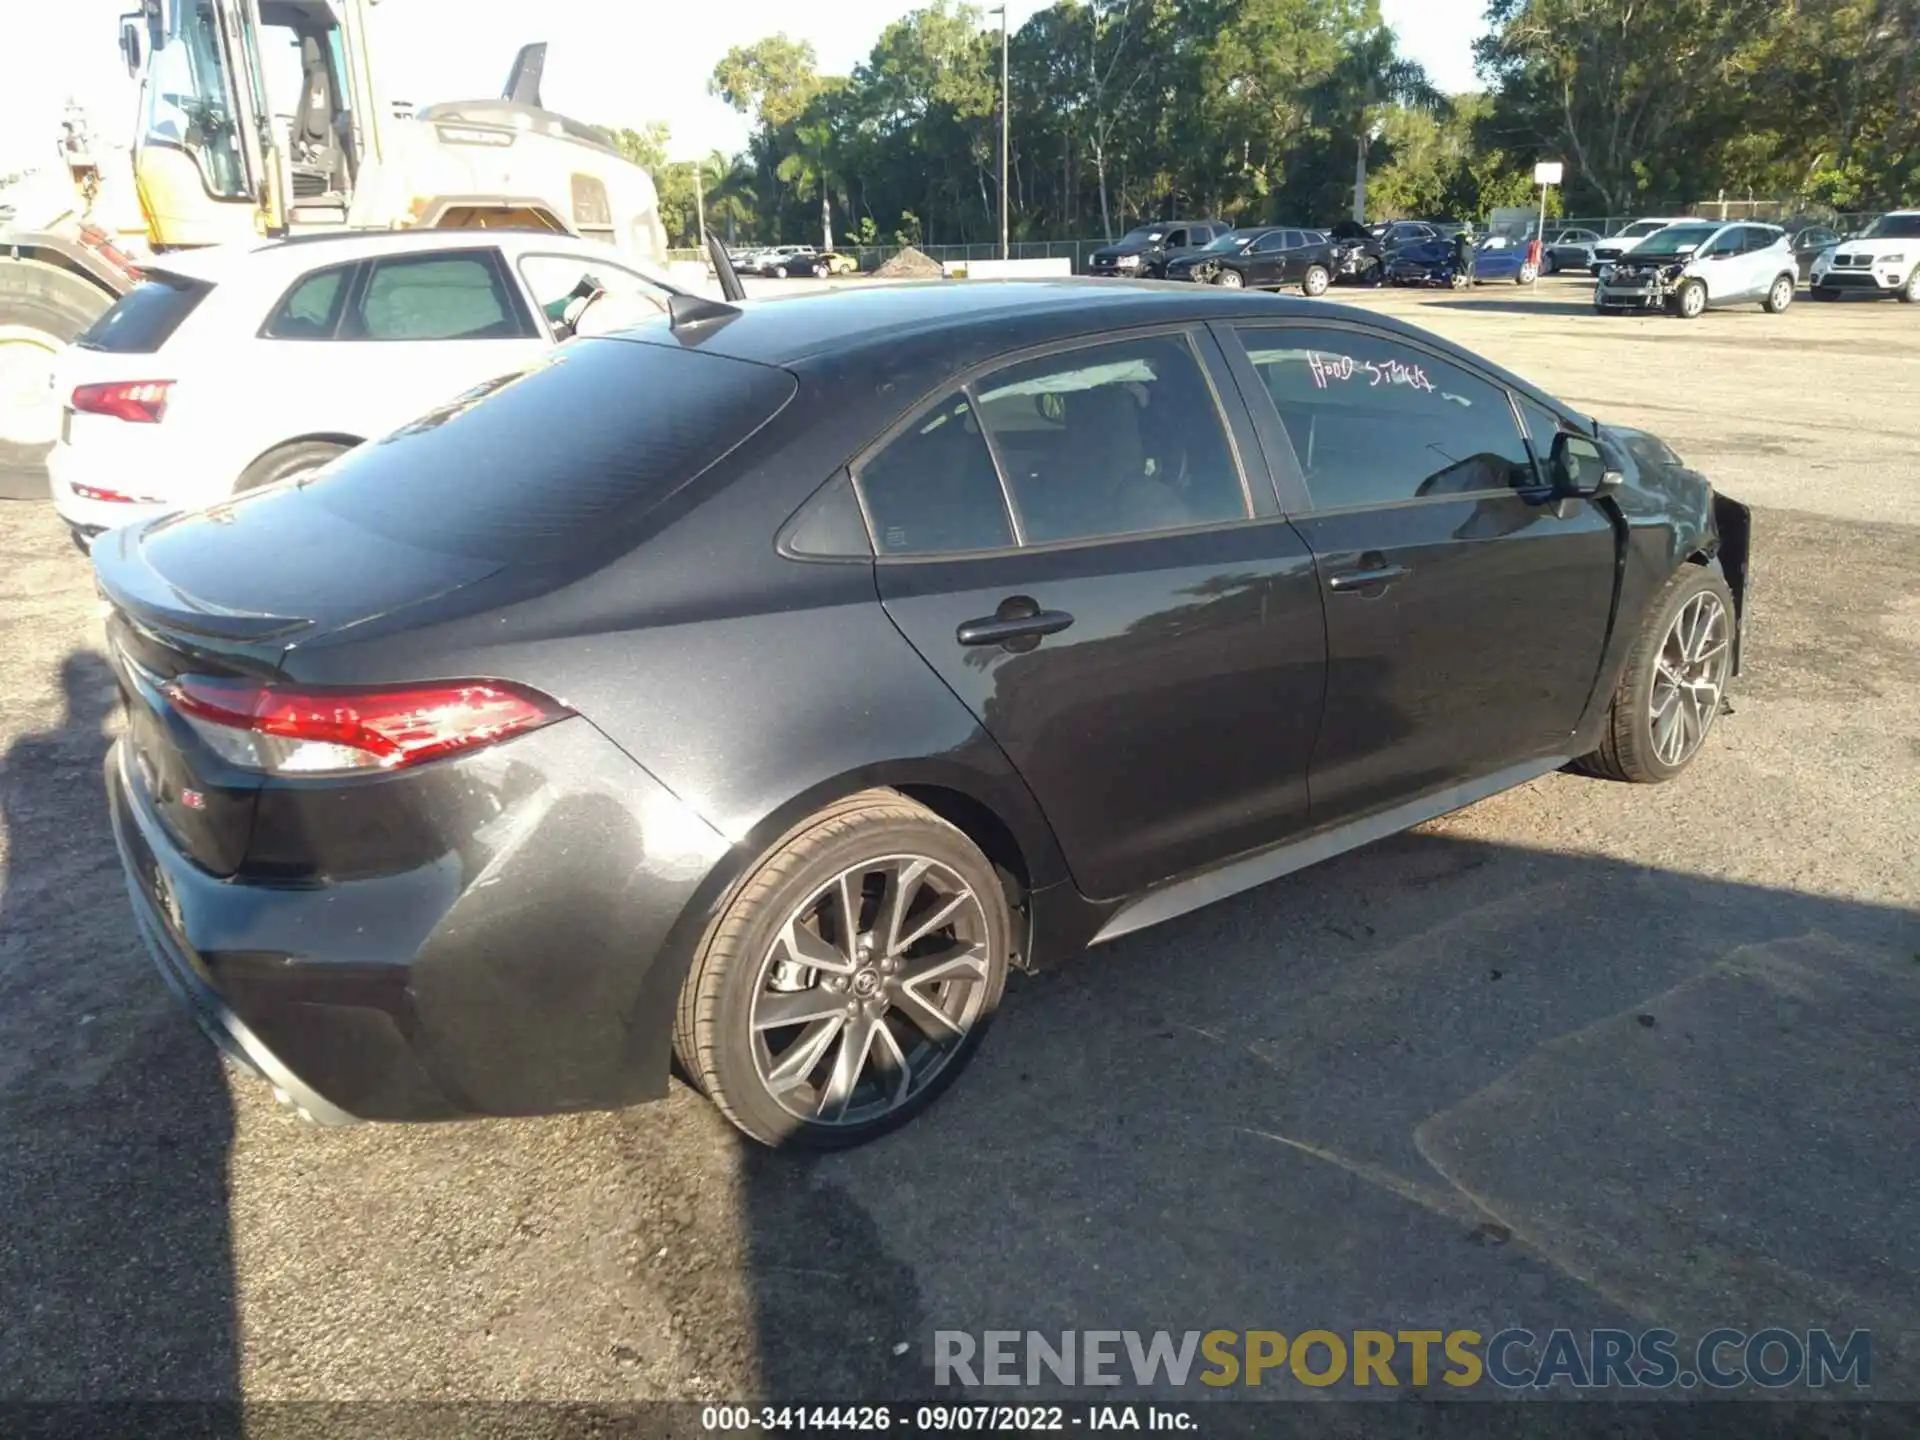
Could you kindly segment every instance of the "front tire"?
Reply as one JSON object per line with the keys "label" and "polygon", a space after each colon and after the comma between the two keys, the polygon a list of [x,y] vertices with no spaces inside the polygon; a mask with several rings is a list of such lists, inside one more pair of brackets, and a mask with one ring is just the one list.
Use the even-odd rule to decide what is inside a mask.
{"label": "front tire", "polygon": [[258,458],[243,473],[235,487],[236,494],[254,490],[319,469],[351,448],[343,444],[325,441],[303,441],[282,446]]}
{"label": "front tire", "polygon": [[1325,294],[1331,283],[1331,275],[1325,266],[1314,264],[1308,267],[1303,277],[1302,284],[1303,293],[1307,296],[1316,298]]}
{"label": "front tire", "polygon": [[1706,310],[1707,294],[1704,284],[1696,279],[1689,279],[1682,284],[1674,299],[1674,313],[1681,318],[1691,320],[1699,318]]}
{"label": "front tire", "polygon": [[827,262],[822,261],[814,265],[812,273],[817,280],[828,280],[832,274],[831,268]]}
{"label": "front tire", "polygon": [[1214,283],[1224,288],[1235,289],[1245,288],[1245,280],[1240,272],[1230,267],[1223,266],[1215,277]]}
{"label": "front tire", "polygon": [[1695,759],[1716,719],[1730,672],[1736,612],[1730,591],[1719,573],[1706,567],[1686,563],[1672,579],[1647,618],[1631,650],[1612,701],[1598,748],[1575,761],[1575,768],[1587,775],[1636,783],[1660,783],[1674,778]]}
{"label": "front tire", "polygon": [[869,791],[825,809],[779,842],[739,886],[706,935],[681,993],[675,1024],[674,1054],[693,1081],[740,1130],[762,1143],[820,1149],[855,1146],[905,1123],[930,1105],[969,1061],[1002,997],[1010,955],[1011,915],[997,871],[962,832],[894,791]]}
{"label": "front tire", "polygon": [[1902,303],[1920,303],[1920,264],[1916,264],[1905,283],[1897,293],[1897,299]]}
{"label": "front tire", "polygon": [[1795,283],[1792,278],[1783,275],[1776,278],[1762,306],[1768,313],[1777,314],[1786,310],[1794,299]]}

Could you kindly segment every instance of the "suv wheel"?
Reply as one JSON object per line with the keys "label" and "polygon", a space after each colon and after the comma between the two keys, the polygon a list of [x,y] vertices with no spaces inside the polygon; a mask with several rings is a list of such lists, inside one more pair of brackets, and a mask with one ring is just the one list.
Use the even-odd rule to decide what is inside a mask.
{"label": "suv wheel", "polygon": [[1777,314],[1783,312],[1791,303],[1794,297],[1795,283],[1792,278],[1783,275],[1776,278],[1763,304],[1763,308],[1770,313]]}
{"label": "suv wheel", "polygon": [[1574,767],[1589,775],[1639,783],[1656,783],[1672,779],[1695,758],[1717,717],[1731,666],[1735,611],[1730,590],[1714,569],[1686,563],[1651,611],[1631,651],[1611,703],[1599,747],[1576,761]]}
{"label": "suv wheel", "polygon": [[1238,270],[1223,265],[1215,276],[1215,284],[1227,288],[1243,288],[1245,284],[1244,278]]}
{"label": "suv wheel", "polygon": [[1317,297],[1325,294],[1331,283],[1331,276],[1326,267],[1318,264],[1311,264],[1305,272],[1302,281],[1302,289],[1304,294],[1310,297]]}
{"label": "suv wheel", "polygon": [[1920,302],[1920,264],[1916,264],[1905,283],[1897,293],[1897,297],[1901,303],[1913,303]]}
{"label": "suv wheel", "polygon": [[292,443],[268,452],[252,463],[243,473],[235,487],[235,493],[246,492],[319,469],[348,450],[350,446],[326,441],[305,441]]}
{"label": "suv wheel", "polygon": [[1673,299],[1674,311],[1682,319],[1697,319],[1706,310],[1707,294],[1704,283],[1696,279],[1690,279],[1683,282]]}
{"label": "suv wheel", "polygon": [[969,1060],[1001,999],[1008,966],[1011,918],[998,873],[961,831],[893,791],[871,791],[829,807],[781,841],[746,878],[709,930],[683,988],[676,1017],[674,1051],[684,1070],[736,1127],[765,1144],[828,1148],[853,1146],[904,1123],[932,1103]]}

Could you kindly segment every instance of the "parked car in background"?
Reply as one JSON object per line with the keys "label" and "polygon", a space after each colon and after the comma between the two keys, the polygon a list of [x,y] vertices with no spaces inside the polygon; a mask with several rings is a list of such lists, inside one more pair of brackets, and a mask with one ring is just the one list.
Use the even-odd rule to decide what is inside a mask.
{"label": "parked car in background", "polygon": [[1536,278],[1537,273],[1526,243],[1506,235],[1489,235],[1474,244],[1472,280],[1458,268],[1455,238],[1439,236],[1398,248],[1386,259],[1389,283],[1408,285],[1441,284],[1464,289],[1471,283],[1509,282],[1528,285]]}
{"label": "parked car in background", "polygon": [[1793,300],[1798,277],[1787,233],[1778,226],[1748,222],[1691,221],[1670,225],[1638,242],[1633,250],[1602,273],[1593,298],[1598,312],[1662,309],[1686,319],[1696,318],[1709,308],[1756,302],[1772,314],[1785,310]]}
{"label": "parked car in background", "polygon": [[1920,303],[1920,210],[1903,210],[1882,215],[1856,235],[1838,243],[1815,259],[1810,274],[1811,293],[1816,299],[1829,300],[1846,293],[1892,295],[1904,303]]}
{"label": "parked car in background", "polygon": [[574,332],[583,313],[660,314],[677,290],[662,277],[644,274],[608,248],[557,233],[436,230],[391,232],[167,253],[147,266],[144,278],[56,360],[55,386],[64,403],[60,435],[47,460],[54,507],[83,545],[107,528],[166,511],[196,507],[316,469],[439,402],[534,359]]}
{"label": "parked car in background", "polygon": [[824,279],[837,275],[858,273],[859,265],[855,257],[834,251],[799,250],[774,261],[773,274],[791,277],[810,277]]}
{"label": "parked car in background", "polygon": [[1835,229],[1823,223],[1784,226],[1791,235],[1790,245],[1794,253],[1798,275],[1802,283],[1810,280],[1813,265],[1822,252],[1838,244],[1841,237]]}
{"label": "parked car in background", "polygon": [[1349,218],[1343,218],[1327,230],[1333,251],[1334,283],[1379,284],[1384,280],[1383,249],[1373,230]]}
{"label": "parked car in background", "polygon": [[[128,720],[105,765],[111,820],[143,942],[205,1030],[317,1120],[426,1120],[621,1107],[666,1095],[673,1064],[741,1131],[765,1143],[845,1147],[879,1135],[929,1106],[976,1053],[1014,965],[1036,969],[1568,766],[1623,781],[1671,781],[1702,751],[1740,657],[1750,517],[1652,435],[1600,423],[1465,349],[1379,313],[1205,287],[984,281],[822,292],[639,325],[442,406],[304,481],[108,535],[93,558]],[[1209,981],[1201,954],[1164,977],[1169,996]]]}
{"label": "parked car in background", "polygon": [[1322,296],[1332,283],[1334,256],[1332,243],[1322,231],[1276,225],[1234,231],[1210,248],[1169,261],[1166,279],[1188,280],[1231,288],[1276,289],[1297,285],[1307,296]]}
{"label": "parked car in background", "polygon": [[1176,253],[1207,245],[1230,228],[1224,222],[1174,220],[1138,226],[1113,244],[1094,251],[1088,259],[1088,272],[1093,275],[1144,278],[1163,278],[1168,260]]}
{"label": "parked car in background", "polygon": [[801,273],[811,273],[811,260],[817,253],[814,246],[800,244],[789,244],[771,247],[759,254],[755,272],[764,277],[772,277],[787,273],[786,267],[796,259],[803,260],[807,266]]}
{"label": "parked car in background", "polygon": [[1689,220],[1685,217],[1648,217],[1633,221],[1619,231],[1598,241],[1593,248],[1593,267],[1597,273],[1601,268],[1616,261],[1650,236],[1670,225],[1681,223],[1706,223]]}
{"label": "parked car in background", "polygon": [[1545,274],[1554,274],[1567,269],[1591,271],[1594,267],[1594,246],[1602,239],[1597,231],[1575,227],[1552,233],[1542,248],[1542,265]]}

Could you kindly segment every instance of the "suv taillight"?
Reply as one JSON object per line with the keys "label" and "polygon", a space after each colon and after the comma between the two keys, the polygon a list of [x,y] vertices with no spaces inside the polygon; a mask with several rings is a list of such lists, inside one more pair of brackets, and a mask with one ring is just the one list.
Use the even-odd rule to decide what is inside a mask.
{"label": "suv taillight", "polygon": [[76,412],[99,414],[137,423],[158,423],[164,416],[173,381],[140,381],[80,385],[73,392],[69,402]]}
{"label": "suv taillight", "polygon": [[233,764],[270,774],[318,775],[401,769],[437,758],[490,745],[571,715],[570,709],[526,687],[495,680],[440,681],[421,685],[372,689],[301,689],[187,676],[164,686],[171,704],[222,758]]}

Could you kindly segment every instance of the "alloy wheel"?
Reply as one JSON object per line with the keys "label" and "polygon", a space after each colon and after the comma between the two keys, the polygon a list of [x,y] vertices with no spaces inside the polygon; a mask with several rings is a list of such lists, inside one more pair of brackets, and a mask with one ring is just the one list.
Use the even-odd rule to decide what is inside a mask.
{"label": "alloy wheel", "polygon": [[930,857],[909,854],[883,857],[846,869],[815,889],[788,917],[763,959],[750,1010],[754,1062],[761,1084],[782,1110],[809,1124],[831,1127],[866,1125],[907,1104],[948,1065],[980,1018],[989,989],[988,924],[980,899],[955,870]]}
{"label": "alloy wheel", "polygon": [[1678,611],[1658,654],[1649,699],[1649,719],[1655,754],[1663,765],[1678,769],[1698,750],[1716,718],[1731,659],[1730,628],[1727,610],[1717,595],[1706,590],[1691,597]]}
{"label": "alloy wheel", "polygon": [[1216,278],[1216,283],[1226,288],[1242,288],[1245,280],[1237,270],[1223,267]]}
{"label": "alloy wheel", "polygon": [[25,447],[51,445],[59,436],[61,405],[51,389],[56,360],[65,343],[37,328],[20,325],[0,325],[0,440]]}

